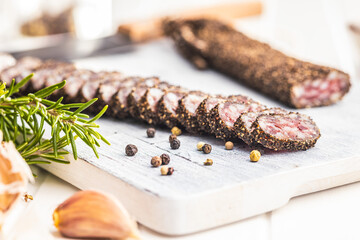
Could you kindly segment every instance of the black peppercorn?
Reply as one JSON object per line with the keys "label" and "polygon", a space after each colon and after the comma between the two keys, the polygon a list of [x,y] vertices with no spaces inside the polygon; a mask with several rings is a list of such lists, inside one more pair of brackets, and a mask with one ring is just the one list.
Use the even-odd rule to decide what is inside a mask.
{"label": "black peppercorn", "polygon": [[128,144],[125,149],[125,152],[127,156],[134,156],[138,151],[138,150],[136,146],[132,144]]}
{"label": "black peppercorn", "polygon": [[170,147],[173,149],[178,149],[180,146],[180,141],[177,139],[175,139],[170,142]]}
{"label": "black peppercorn", "polygon": [[175,139],[177,139],[177,136],[173,134],[172,133],[169,137],[169,141],[170,143]]}
{"label": "black peppercorn", "polygon": [[172,175],[174,171],[174,168],[173,167],[169,167],[168,170],[167,175]]}
{"label": "black peppercorn", "polygon": [[164,153],[164,155],[163,153],[160,157],[162,162],[162,165],[168,165],[170,161],[170,156],[169,155]]}
{"label": "black peppercorn", "polygon": [[151,138],[153,138],[155,135],[155,129],[153,128],[148,128],[146,132],[148,137]]}
{"label": "black peppercorn", "polygon": [[209,154],[211,152],[212,148],[213,147],[209,144],[204,144],[202,148],[203,152],[207,154]]}

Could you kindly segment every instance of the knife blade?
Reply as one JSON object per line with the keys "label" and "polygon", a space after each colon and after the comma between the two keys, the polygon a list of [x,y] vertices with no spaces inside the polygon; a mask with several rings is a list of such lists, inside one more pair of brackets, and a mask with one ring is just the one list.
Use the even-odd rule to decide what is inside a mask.
{"label": "knife blade", "polygon": [[128,36],[121,34],[117,34],[95,39],[86,40],[77,38],[71,34],[58,34],[54,36],[41,37],[43,42],[44,41],[48,43],[34,48],[18,49],[14,49],[6,52],[12,54],[16,58],[20,58],[26,56],[30,56],[37,57],[41,59],[49,59],[68,60],[112,53],[122,53],[134,50],[132,42]]}

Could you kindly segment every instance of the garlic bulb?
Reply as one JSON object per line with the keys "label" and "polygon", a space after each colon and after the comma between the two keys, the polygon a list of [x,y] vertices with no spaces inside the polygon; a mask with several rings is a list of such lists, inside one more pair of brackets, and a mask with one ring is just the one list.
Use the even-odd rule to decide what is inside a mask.
{"label": "garlic bulb", "polygon": [[81,191],[76,193],[56,208],[53,215],[54,224],[63,236],[74,238],[96,238],[119,239],[140,239],[139,237],[136,223],[131,219],[125,208],[121,205],[119,201],[112,196],[96,191]]}

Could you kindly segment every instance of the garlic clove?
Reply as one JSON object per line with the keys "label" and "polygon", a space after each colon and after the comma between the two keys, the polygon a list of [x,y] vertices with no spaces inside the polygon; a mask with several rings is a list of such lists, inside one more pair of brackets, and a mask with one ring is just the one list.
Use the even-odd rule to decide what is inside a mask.
{"label": "garlic clove", "polygon": [[56,208],[53,215],[54,224],[63,236],[74,238],[97,238],[120,239],[140,239],[137,227],[136,222],[131,219],[128,213],[118,200],[112,196],[96,191],[81,191],[76,193]]}
{"label": "garlic clove", "polygon": [[[15,146],[12,142],[0,142],[0,229],[4,223],[6,218],[10,211],[15,205],[18,200],[24,195],[28,181],[33,181],[32,173],[29,167],[25,161],[17,150]],[[0,130],[0,141],[2,140],[2,134]]]}

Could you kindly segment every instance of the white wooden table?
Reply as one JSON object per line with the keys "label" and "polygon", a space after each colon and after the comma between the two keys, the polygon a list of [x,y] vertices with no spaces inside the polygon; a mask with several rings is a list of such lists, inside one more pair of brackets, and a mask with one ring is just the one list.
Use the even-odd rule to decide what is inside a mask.
{"label": "white wooden table", "polygon": [[[199,233],[186,236],[170,238],[166,236],[158,234],[144,227],[140,226],[141,233],[144,239],[152,240],[165,239],[191,240],[234,239],[273,240],[302,239],[359,239],[360,231],[358,225],[360,218],[360,183],[356,183],[295,198],[290,201],[287,205],[275,211],[264,214],[232,224],[222,227]],[[42,171],[39,174],[36,184],[28,190],[34,195],[34,201],[27,203],[22,203],[28,205],[25,217],[21,219],[17,228],[19,233],[16,239],[27,240],[34,239],[62,239],[58,234],[52,224],[52,213],[56,206],[72,194],[78,191],[76,188],[52,175]]]}
{"label": "white wooden table", "polygon": [[[353,183],[345,186],[294,198],[285,206],[277,210],[222,227],[191,235],[172,238],[181,239],[274,239],[278,240],[285,239],[360,239],[360,231],[358,224],[360,217],[360,183]],[[308,1],[268,0],[266,4],[266,12],[262,18],[239,21],[239,28],[256,37],[267,39],[278,47],[287,51],[291,51],[294,55],[307,59],[341,68],[354,75],[355,73],[353,50],[350,45],[345,28],[343,27],[344,19],[342,15],[343,11],[354,11],[360,8],[351,7],[356,1],[344,1],[349,5],[343,5],[334,0],[326,1]],[[27,205],[25,217],[21,219],[17,227],[18,234],[16,239],[61,239],[52,224],[51,215],[56,206],[78,190],[73,186],[39,169],[39,176],[35,184],[29,187],[29,193],[34,196],[34,201],[22,204]],[[169,237],[158,234],[144,227],[140,226],[144,239],[169,239]],[[159,75],[170,81],[165,69],[152,69],[151,64],[147,70],[149,74]],[[106,57],[99,61],[99,69],[105,68],[112,69],[110,61],[106,61]],[[128,73],[136,72],[136,69],[126,69],[124,65],[124,70]],[[86,65],[86,61],[79,62]]]}

